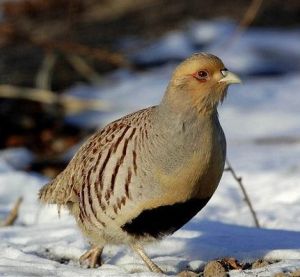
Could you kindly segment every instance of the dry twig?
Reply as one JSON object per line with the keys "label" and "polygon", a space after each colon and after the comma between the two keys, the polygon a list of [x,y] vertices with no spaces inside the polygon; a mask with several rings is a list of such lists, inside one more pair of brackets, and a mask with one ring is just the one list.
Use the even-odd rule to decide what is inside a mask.
{"label": "dry twig", "polygon": [[45,55],[40,68],[37,74],[36,79],[36,87],[40,89],[51,90],[51,82],[53,70],[57,57],[52,51],[48,52],[48,50],[45,54]]}
{"label": "dry twig", "polygon": [[59,96],[55,94],[51,91],[43,89],[31,88],[20,87],[6,84],[7,85],[0,85],[0,98],[4,98],[23,99],[39,102],[47,104],[55,104],[59,102]]}
{"label": "dry twig", "polygon": [[245,188],[242,182],[242,177],[237,176],[231,164],[228,159],[226,159],[227,169],[226,167],[225,171],[229,171],[237,182],[242,191],[244,198],[244,199],[247,204],[249,208],[255,224],[257,228],[261,228],[255,211],[252,205],[251,201]]}
{"label": "dry twig", "polygon": [[106,102],[101,100],[89,99],[83,99],[79,98],[69,95],[61,95],[61,103],[63,106],[67,114],[72,114],[80,112],[85,110],[104,111],[109,111],[110,107],[109,103]]}
{"label": "dry twig", "polygon": [[233,34],[222,46],[226,49],[230,47],[235,41],[237,41],[244,31],[250,26],[257,15],[260,8],[262,4],[263,0],[252,0],[245,13],[242,19],[239,23]]}
{"label": "dry twig", "polygon": [[0,223],[0,227],[4,227],[13,225],[16,220],[18,216],[20,206],[23,200],[22,196],[21,198],[20,196],[15,203],[12,209],[8,215],[3,222]]}
{"label": "dry twig", "polygon": [[42,48],[50,50],[56,50],[62,53],[68,54],[74,54],[82,56],[91,58],[102,62],[106,62],[119,67],[130,67],[130,63],[122,54],[110,51],[106,49],[100,48],[99,47],[95,48],[75,42],[67,41],[43,40],[37,39],[28,35],[26,36],[29,40],[34,44]]}
{"label": "dry twig", "polygon": [[248,27],[252,23],[256,16],[262,4],[263,0],[252,0],[252,1],[246,11],[243,18],[239,24],[239,30],[242,30]]}
{"label": "dry twig", "polygon": [[11,43],[15,40],[20,40],[28,42],[49,52],[57,51],[66,55],[78,55],[85,58],[89,58],[100,62],[104,62],[118,67],[132,67],[130,62],[123,54],[108,50],[104,48],[100,47],[92,47],[78,42],[65,40],[66,41],[61,40],[41,38],[34,35],[29,32],[23,28],[14,24],[9,23],[5,23],[0,26],[0,44]]}
{"label": "dry twig", "polygon": [[[243,17],[233,34],[222,46],[222,48],[228,49],[242,34],[251,24],[255,18],[262,4],[263,0],[252,0],[245,13]],[[226,167],[225,171],[229,171],[237,182],[243,193],[245,202],[246,202],[249,208],[254,221],[257,228],[261,227],[258,220],[255,210],[253,208],[252,204],[245,188],[242,182],[242,177],[238,177],[228,159],[226,159],[227,169]]]}
{"label": "dry twig", "polygon": [[66,55],[66,57],[71,66],[81,75],[87,80],[92,83],[99,84],[102,80],[101,76],[81,57],[73,54],[74,55]]}
{"label": "dry twig", "polygon": [[109,104],[104,101],[100,100],[90,99],[81,99],[73,96],[67,95],[58,95],[51,91],[47,90],[40,89],[19,87],[10,85],[0,85],[0,98],[7,98],[24,99],[52,105],[55,104],[59,104],[63,106],[66,114],[71,114],[87,110],[106,111],[110,108]]}

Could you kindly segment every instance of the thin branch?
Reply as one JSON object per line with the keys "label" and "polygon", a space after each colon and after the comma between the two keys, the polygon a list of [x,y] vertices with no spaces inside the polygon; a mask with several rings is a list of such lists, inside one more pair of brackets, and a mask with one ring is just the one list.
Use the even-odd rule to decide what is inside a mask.
{"label": "thin branch", "polygon": [[19,209],[21,204],[23,200],[22,196],[21,198],[20,196],[15,203],[12,209],[8,215],[4,220],[3,222],[0,222],[0,227],[4,227],[13,225],[17,218],[19,213]]}
{"label": "thin branch", "polygon": [[24,99],[52,105],[55,104],[59,104],[63,106],[66,114],[71,114],[87,110],[103,111],[107,111],[110,109],[110,105],[106,102],[101,100],[91,99],[83,99],[68,95],[62,94],[58,95],[51,91],[47,90],[40,89],[19,87],[10,85],[0,85],[0,97],[5,98]]}
{"label": "thin branch", "polygon": [[27,100],[39,102],[47,104],[54,104],[59,102],[59,96],[48,90],[35,88],[28,88],[15,86],[6,84],[7,85],[0,85],[0,97],[3,98],[25,99]]}
{"label": "thin branch", "polygon": [[239,29],[247,28],[247,27],[251,25],[257,14],[262,4],[263,0],[252,0],[252,1],[245,13],[244,16],[239,25]]}
{"label": "thin branch", "polygon": [[44,39],[38,38],[27,31],[21,27],[14,24],[5,23],[0,26],[0,44],[7,41],[11,42],[17,39],[22,39],[22,41],[27,41],[47,51],[58,51],[65,54],[74,54],[79,55],[83,57],[88,57],[97,61],[104,62],[120,67],[130,67],[132,66],[128,59],[122,54],[115,51],[111,51],[101,47],[93,47],[77,42],[65,40],[66,41],[51,39]]}
{"label": "thin branch", "polygon": [[66,57],[68,61],[75,70],[86,79],[90,82],[95,84],[99,84],[102,80],[101,76],[82,58],[80,56],[76,55],[72,54],[74,55],[66,55]]}
{"label": "thin branch", "polygon": [[110,51],[99,47],[95,48],[75,42],[69,41],[42,40],[37,39],[28,35],[27,38],[34,44],[45,49],[56,50],[66,54],[74,54],[82,56],[91,58],[102,62],[106,62],[119,67],[130,67],[130,63],[122,54]]}
{"label": "thin branch", "polygon": [[239,23],[232,36],[230,36],[228,40],[227,39],[223,45],[222,43],[223,48],[227,49],[238,40],[245,30],[251,25],[258,13],[261,6],[263,2],[263,0],[252,0],[245,13],[242,19]]}
{"label": "thin branch", "polygon": [[45,55],[40,68],[37,74],[35,84],[36,82],[36,87],[40,89],[50,90],[51,88],[51,82],[53,69],[56,61],[57,57],[53,52],[54,51],[47,51]]}
{"label": "thin branch", "polygon": [[61,95],[61,103],[64,107],[65,110],[67,114],[72,114],[87,110],[100,111],[109,111],[111,106],[106,102],[101,100],[91,99],[84,99],[69,95]]}
{"label": "thin branch", "polygon": [[261,228],[260,224],[257,217],[256,213],[252,205],[251,201],[245,188],[242,182],[242,177],[237,176],[237,175],[228,159],[226,159],[226,162],[227,166],[225,169],[225,171],[229,171],[233,177],[237,182],[242,191],[243,195],[244,195],[244,199],[247,204],[249,208],[254,221],[257,228]]}

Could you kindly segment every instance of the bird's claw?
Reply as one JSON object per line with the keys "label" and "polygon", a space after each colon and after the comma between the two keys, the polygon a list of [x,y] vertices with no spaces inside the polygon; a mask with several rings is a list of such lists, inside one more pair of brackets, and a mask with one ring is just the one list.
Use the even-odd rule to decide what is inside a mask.
{"label": "bird's claw", "polygon": [[96,247],[94,247],[84,253],[79,259],[80,266],[81,265],[87,265],[88,268],[93,268],[100,267],[102,263],[101,260],[102,248]]}

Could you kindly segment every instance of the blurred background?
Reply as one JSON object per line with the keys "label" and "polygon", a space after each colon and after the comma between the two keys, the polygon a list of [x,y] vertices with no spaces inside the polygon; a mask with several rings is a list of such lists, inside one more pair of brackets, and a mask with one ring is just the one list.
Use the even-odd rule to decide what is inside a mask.
{"label": "blurred background", "polygon": [[[300,229],[299,210],[289,217],[289,208],[300,199],[299,193],[300,145],[300,0],[229,0],[225,1],[165,0],[2,0],[0,6],[0,166],[3,173],[7,168],[51,178],[64,168],[74,152],[88,135],[112,120],[141,108],[159,103],[172,71],[179,62],[195,52],[206,51],[218,55],[229,69],[241,76],[245,85],[232,87],[227,99],[220,109],[220,116],[228,141],[228,157],[243,177],[254,200],[263,226],[283,228]],[[241,217],[241,224],[253,225],[247,211],[233,183],[225,173],[224,182],[230,185],[214,197],[215,205],[206,210],[206,217],[235,223],[236,212],[245,209],[245,217]],[[284,213],[282,218],[278,217],[278,209]],[[228,205],[223,201],[230,194]]]}

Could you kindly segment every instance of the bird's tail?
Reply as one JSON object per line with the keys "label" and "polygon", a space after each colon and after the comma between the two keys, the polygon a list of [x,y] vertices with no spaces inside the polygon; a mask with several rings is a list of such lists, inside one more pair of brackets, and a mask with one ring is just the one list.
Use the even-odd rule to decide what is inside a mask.
{"label": "bird's tail", "polygon": [[50,204],[57,204],[57,194],[55,193],[56,185],[53,181],[43,186],[40,190],[38,194],[39,201],[45,204],[47,203]]}
{"label": "bird's tail", "polygon": [[53,180],[53,181],[43,186],[40,190],[38,194],[38,197],[41,203],[46,204],[56,204],[58,209],[58,214],[60,217],[61,206],[65,205],[64,201],[62,201],[59,188],[59,182],[58,182],[55,180]]}
{"label": "bird's tail", "polygon": [[41,188],[38,194],[38,197],[41,203],[48,204],[56,204],[59,206],[65,205],[70,202],[76,202],[77,200],[77,196],[74,192],[73,187],[74,184],[69,185],[69,180],[67,172],[64,171],[58,175],[55,179]]}

